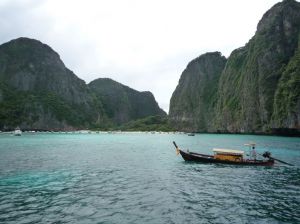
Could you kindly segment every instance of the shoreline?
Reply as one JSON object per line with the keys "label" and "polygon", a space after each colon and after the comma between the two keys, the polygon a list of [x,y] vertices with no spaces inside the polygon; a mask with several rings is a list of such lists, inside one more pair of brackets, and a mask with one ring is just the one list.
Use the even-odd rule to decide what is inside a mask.
{"label": "shoreline", "polygon": [[[190,133],[192,133],[196,135],[203,135],[207,134],[218,135],[244,135],[263,136],[267,136],[288,137],[300,137],[300,133],[299,132],[293,133],[271,133],[255,132],[251,133],[227,132],[195,132],[173,131],[154,131],[156,130],[150,131],[128,130],[92,130],[88,129],[76,130],[48,130],[34,129],[32,130],[22,130],[22,133],[33,134],[40,133],[61,134],[137,134],[141,133],[146,134],[178,134],[187,135]],[[4,131],[0,130],[0,134],[14,134],[14,130],[10,129],[11,130],[6,130]]]}

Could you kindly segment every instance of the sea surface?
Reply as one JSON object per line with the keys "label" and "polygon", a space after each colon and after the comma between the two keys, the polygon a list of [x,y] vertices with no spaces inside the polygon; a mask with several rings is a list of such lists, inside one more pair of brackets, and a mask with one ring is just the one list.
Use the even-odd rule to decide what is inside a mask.
{"label": "sea surface", "polygon": [[[37,133],[26,133],[19,137],[1,133],[0,138],[0,223],[132,223],[145,224],[176,223],[180,224],[189,223],[300,223],[300,138],[277,137],[269,136],[198,134],[193,137],[182,134],[120,133],[67,134]],[[293,164],[293,167],[276,163],[275,167],[242,167],[229,165],[201,164],[184,162],[181,156],[176,156],[172,140],[182,148],[197,152],[208,153],[215,147],[248,150],[242,144],[249,142],[257,142],[257,152],[270,151],[274,157]]]}

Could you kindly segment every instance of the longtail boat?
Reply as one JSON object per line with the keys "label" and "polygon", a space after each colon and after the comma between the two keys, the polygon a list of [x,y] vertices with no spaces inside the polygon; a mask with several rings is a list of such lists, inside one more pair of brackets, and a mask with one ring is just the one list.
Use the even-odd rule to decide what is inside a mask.
{"label": "longtail boat", "polygon": [[274,165],[274,161],[276,160],[280,162],[282,162],[289,165],[292,165],[287,163],[280,160],[278,160],[272,157],[270,152],[265,152],[262,156],[266,159],[258,160],[256,158],[255,145],[254,143],[249,144],[245,144],[251,148],[254,155],[251,156],[253,157],[248,159],[244,158],[244,151],[239,150],[227,149],[216,149],[218,148],[213,149],[214,155],[210,155],[202,154],[194,152],[191,152],[187,150],[186,151],[179,149],[175,142],[173,142],[176,148],[176,152],[182,156],[185,161],[191,161],[205,163],[215,163],[226,164],[239,165],[262,166],[270,166]]}

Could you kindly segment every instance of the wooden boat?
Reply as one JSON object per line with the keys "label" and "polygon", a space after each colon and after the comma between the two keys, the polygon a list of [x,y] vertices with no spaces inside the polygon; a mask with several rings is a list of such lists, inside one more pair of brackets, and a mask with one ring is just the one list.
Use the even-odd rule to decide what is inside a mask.
{"label": "wooden boat", "polygon": [[185,161],[191,161],[205,163],[219,163],[223,164],[242,165],[249,165],[266,166],[270,166],[274,165],[274,160],[270,159],[266,160],[257,160],[245,159],[233,161],[234,160],[218,159],[214,157],[216,156],[211,155],[199,154],[199,153],[183,151],[184,150],[179,150],[179,152]]}
{"label": "wooden boat", "polygon": [[260,166],[270,166],[274,165],[274,158],[271,157],[269,152],[265,153],[264,152],[264,156],[265,154],[267,159],[263,160],[249,159],[244,159],[244,151],[239,150],[225,149],[213,149],[214,155],[209,155],[192,152],[182,150],[178,148],[175,142],[173,142],[176,148],[177,154],[181,155],[185,161],[189,161],[205,163],[215,163],[224,164],[239,165]]}

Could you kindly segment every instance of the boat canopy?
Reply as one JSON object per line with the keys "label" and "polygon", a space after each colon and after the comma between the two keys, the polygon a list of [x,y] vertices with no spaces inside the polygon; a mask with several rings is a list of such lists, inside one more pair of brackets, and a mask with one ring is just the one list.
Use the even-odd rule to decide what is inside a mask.
{"label": "boat canopy", "polygon": [[227,154],[242,155],[244,154],[244,151],[239,150],[227,149],[214,148],[213,151],[213,152],[218,153]]}

